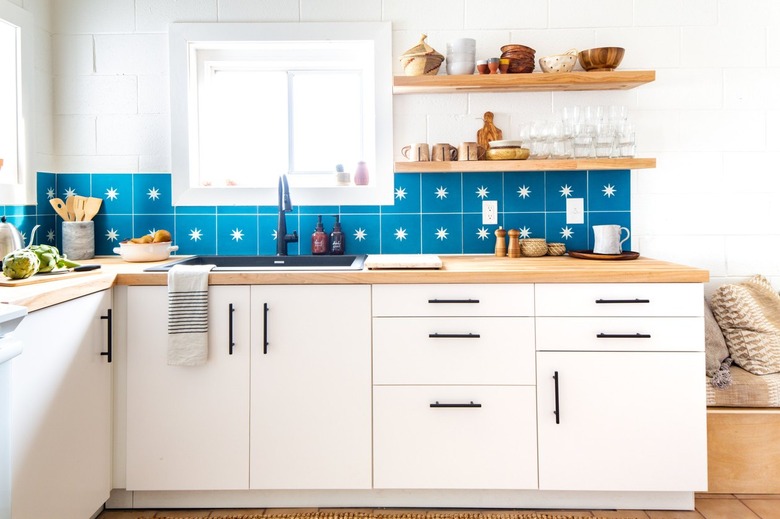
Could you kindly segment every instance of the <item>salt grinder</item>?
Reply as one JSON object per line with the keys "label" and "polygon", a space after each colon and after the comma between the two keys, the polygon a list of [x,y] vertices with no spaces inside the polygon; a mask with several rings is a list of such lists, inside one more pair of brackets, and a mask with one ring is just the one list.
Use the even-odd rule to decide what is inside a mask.
{"label": "salt grinder", "polygon": [[508,256],[511,258],[516,258],[521,257],[521,254],[519,238],[520,232],[516,229],[510,229],[508,232],[509,237],[508,250]]}
{"label": "salt grinder", "polygon": [[506,231],[501,226],[495,232],[496,239],[495,250],[495,256],[500,257],[505,257],[507,254],[506,235]]}

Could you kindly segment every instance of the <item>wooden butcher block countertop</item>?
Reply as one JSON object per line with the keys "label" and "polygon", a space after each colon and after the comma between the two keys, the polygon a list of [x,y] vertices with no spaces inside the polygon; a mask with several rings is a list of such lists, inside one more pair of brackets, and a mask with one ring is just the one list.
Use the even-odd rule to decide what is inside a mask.
{"label": "wooden butcher block countertop", "polygon": [[[265,284],[368,284],[415,283],[632,283],[655,282],[661,283],[708,282],[710,273],[706,270],[643,257],[634,260],[608,261],[577,259],[566,256],[533,258],[501,258],[489,255],[455,255],[442,257],[442,268],[437,270],[398,270],[390,269],[353,271],[213,272],[208,276],[210,285]],[[166,263],[171,260],[153,263],[128,263],[117,257],[105,256],[82,262],[86,264],[101,264],[102,268],[89,275],[56,278],[49,282],[9,287],[0,287],[0,302],[24,305],[32,311],[109,288],[115,285],[167,285],[167,272],[146,273],[142,271],[149,266]]]}

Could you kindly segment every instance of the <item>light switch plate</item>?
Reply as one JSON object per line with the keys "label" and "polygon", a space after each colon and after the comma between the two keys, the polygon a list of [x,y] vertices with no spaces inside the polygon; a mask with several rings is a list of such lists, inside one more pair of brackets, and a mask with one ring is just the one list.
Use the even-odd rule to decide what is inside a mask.
{"label": "light switch plate", "polygon": [[584,198],[566,198],[566,224],[584,224]]}

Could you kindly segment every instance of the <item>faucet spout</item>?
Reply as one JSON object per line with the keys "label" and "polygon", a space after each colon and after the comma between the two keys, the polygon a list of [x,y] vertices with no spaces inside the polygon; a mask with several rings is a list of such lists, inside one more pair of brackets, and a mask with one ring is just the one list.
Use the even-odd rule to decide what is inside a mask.
{"label": "faucet spout", "polygon": [[289,190],[289,186],[286,174],[282,174],[279,178],[278,187],[278,215],[277,238],[277,256],[287,256],[287,244],[298,241],[297,231],[293,231],[291,235],[287,233],[287,229],[285,213],[292,211],[292,205]]}

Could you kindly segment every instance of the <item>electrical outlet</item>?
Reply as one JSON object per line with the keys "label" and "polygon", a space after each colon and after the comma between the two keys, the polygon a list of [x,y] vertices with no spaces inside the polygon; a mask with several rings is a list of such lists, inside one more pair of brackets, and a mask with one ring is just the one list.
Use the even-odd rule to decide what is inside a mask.
{"label": "electrical outlet", "polygon": [[566,224],[584,224],[584,198],[566,198]]}
{"label": "electrical outlet", "polygon": [[482,221],[483,225],[494,224],[498,224],[498,202],[494,200],[484,200],[482,203]]}

